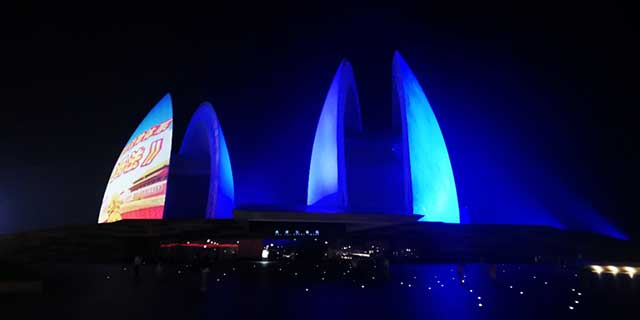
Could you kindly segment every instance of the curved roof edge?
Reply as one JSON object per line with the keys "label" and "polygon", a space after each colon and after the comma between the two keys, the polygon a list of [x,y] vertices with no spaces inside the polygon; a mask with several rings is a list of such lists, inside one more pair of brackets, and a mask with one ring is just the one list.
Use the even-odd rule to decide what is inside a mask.
{"label": "curved roof edge", "polygon": [[308,181],[307,206],[318,206],[334,210],[346,209],[349,203],[347,188],[344,135],[346,130],[360,132],[362,131],[362,126],[359,100],[352,68],[349,62],[344,58],[337,70],[328,92],[319,118],[312,149]]}
{"label": "curved roof edge", "polygon": [[209,162],[202,168],[195,169],[208,176],[209,184],[205,217],[211,219],[232,218],[232,211],[234,207],[234,190],[233,177],[228,149],[219,120],[211,104],[207,102],[203,102],[194,113],[189,123],[178,155],[183,158],[191,157],[204,162]]}

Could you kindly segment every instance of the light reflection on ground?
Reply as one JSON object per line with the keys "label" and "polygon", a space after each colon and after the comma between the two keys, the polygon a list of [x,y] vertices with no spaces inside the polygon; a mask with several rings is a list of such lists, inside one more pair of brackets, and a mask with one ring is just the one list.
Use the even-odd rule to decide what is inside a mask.
{"label": "light reflection on ground", "polygon": [[566,269],[550,265],[424,264],[411,264],[391,265],[389,274],[362,271],[345,265],[331,267],[315,263],[304,266],[283,262],[236,264],[215,268],[209,273],[205,292],[200,291],[200,273],[186,268],[164,268],[162,277],[158,278],[151,266],[143,267],[139,281],[134,281],[131,268],[120,266],[91,265],[77,266],[60,266],[48,271],[58,276],[55,280],[47,283],[47,293],[42,296],[9,296],[2,299],[3,309],[19,315],[21,319],[51,317],[106,319],[130,318],[147,319],[221,319],[250,317],[292,319],[352,318],[357,319],[496,319],[591,318],[598,316],[615,316],[619,319],[634,319],[635,303],[639,301],[638,278],[624,275],[597,274],[588,270]]}

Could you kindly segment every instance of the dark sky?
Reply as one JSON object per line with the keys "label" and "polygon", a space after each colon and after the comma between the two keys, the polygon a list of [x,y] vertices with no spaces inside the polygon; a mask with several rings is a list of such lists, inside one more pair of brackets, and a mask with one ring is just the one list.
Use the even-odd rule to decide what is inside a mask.
{"label": "dark sky", "polygon": [[[24,1],[2,12],[2,95],[0,141],[0,233],[58,225],[95,223],[108,176],[122,147],[145,114],[167,91],[173,95],[175,119],[174,145],[178,146],[190,116],[201,101],[210,100],[219,115],[229,145],[239,204],[304,204],[306,192],[306,177],[316,122],[332,77],[341,59],[348,58],[354,66],[365,128],[374,131],[389,127],[391,115],[391,60],[394,50],[399,50],[409,62],[428,95],[446,139],[462,204],[488,211],[501,205],[504,198],[516,199],[503,190],[519,190],[519,199],[567,198],[579,198],[630,235],[640,235],[637,201],[638,162],[636,121],[638,58],[636,26],[632,25],[631,8],[612,2],[534,2],[523,4],[448,1],[444,4],[412,3],[399,5],[362,7],[324,2],[318,6],[250,4],[180,7],[157,4],[101,7],[94,4],[47,7]],[[518,216],[517,206],[528,206],[525,201],[509,207]]]}

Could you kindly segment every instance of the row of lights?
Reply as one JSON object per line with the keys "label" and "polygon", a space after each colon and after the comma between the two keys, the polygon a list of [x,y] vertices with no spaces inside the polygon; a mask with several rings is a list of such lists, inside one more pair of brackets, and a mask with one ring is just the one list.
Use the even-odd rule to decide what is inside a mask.
{"label": "row of lights", "polygon": [[632,278],[638,270],[636,268],[628,266],[619,267],[611,265],[607,266],[591,265],[591,270],[599,275],[604,272],[606,273],[610,273],[614,275],[618,274],[619,273],[626,273]]}
{"label": "row of lights", "polygon": [[283,236],[281,235],[288,236],[292,236],[290,235],[297,236],[317,236],[321,235],[319,230],[315,230],[315,232],[310,232],[309,230],[305,230],[303,234],[298,230],[291,232],[289,230],[285,230],[282,234],[279,230],[275,230],[274,233],[275,236]]}

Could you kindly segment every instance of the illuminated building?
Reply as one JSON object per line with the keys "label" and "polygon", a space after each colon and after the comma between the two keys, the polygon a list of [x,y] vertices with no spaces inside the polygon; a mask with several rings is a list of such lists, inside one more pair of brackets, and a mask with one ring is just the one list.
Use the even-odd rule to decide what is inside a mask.
{"label": "illuminated building", "polygon": [[[403,212],[423,215],[422,221],[460,223],[457,195],[453,174],[445,142],[432,109],[419,83],[402,57],[397,52],[393,59],[394,112],[398,113],[399,120],[394,123],[400,132],[401,166],[400,172],[393,172],[393,165],[387,166],[392,169],[381,172],[370,172],[368,176],[383,175],[401,175],[403,193],[387,194],[387,196],[403,198],[395,200]],[[308,183],[307,205],[314,209],[332,210],[338,212],[343,212],[358,206],[350,202],[347,171],[353,168],[347,166],[345,140],[345,132],[355,135],[362,132],[359,101],[351,66],[345,59],[340,65],[330,87],[320,115],[313,143]],[[358,167],[363,166],[362,162],[352,164]]]}
{"label": "illuminated building", "polygon": [[[240,208],[250,210],[251,205],[258,204],[257,210],[267,217],[259,203],[270,203],[289,213],[332,213],[331,220],[342,220],[337,214],[372,215],[368,219],[381,219],[382,215],[406,218],[410,216],[421,221],[458,224],[469,223],[471,214],[467,209],[461,219],[455,180],[447,146],[436,116],[418,79],[398,52],[393,55],[392,78],[391,130],[376,132],[365,131],[362,123],[359,97],[351,64],[346,59],[341,62],[333,78],[319,114],[310,156],[306,198],[286,205],[269,201],[272,196],[264,186],[255,187],[244,180]],[[211,104],[204,102],[194,113],[186,129],[180,149],[171,157],[173,122],[171,97],[167,94],[154,107],[135,130],[121,153],[111,174],[100,210],[99,223],[130,219],[232,219],[236,201],[230,156],[220,122]],[[622,239],[626,238],[592,208],[580,205],[572,196],[555,190],[557,184],[547,183],[561,209],[542,210],[517,197],[503,197],[493,205],[473,213],[473,221],[482,224],[543,225],[561,229],[591,231]],[[272,177],[254,171],[250,176],[269,187],[279,182]],[[487,184],[487,192],[509,195],[509,187]],[[256,201],[247,191],[262,195],[267,201]],[[266,172],[271,169],[262,162],[256,162],[258,167]],[[304,184],[291,187],[304,189]],[[512,214],[515,206],[519,214]],[[287,152],[296,152],[287,146]]]}
{"label": "illuminated building", "polygon": [[402,129],[402,150],[404,169],[406,182],[408,176],[410,183],[405,184],[405,188],[411,197],[411,213],[424,215],[423,221],[460,223],[458,202],[453,172],[445,142],[435,115],[417,79],[400,54],[397,51],[394,55],[392,72],[393,76],[394,100],[399,109]]}
{"label": "illuminated building", "polygon": [[348,61],[343,60],[334,77],[322,109],[314,138],[310,164],[307,198],[307,205],[321,208],[343,210],[347,209],[349,201],[347,183],[345,152],[345,130],[360,132],[362,128],[359,101],[352,68]]}
{"label": "illuminated building", "polygon": [[186,130],[179,152],[172,165],[174,172],[171,178],[170,186],[168,218],[231,219],[234,206],[234,184],[230,158],[223,132],[216,113],[210,103],[204,101],[194,113]]}
{"label": "illuminated building", "polygon": [[229,154],[221,126],[217,116],[211,104],[204,102],[195,112],[188,127],[179,152],[179,157],[201,157],[208,163],[203,172],[209,176],[209,185],[205,218],[231,218],[234,204],[234,191],[233,178]]}
{"label": "illuminated building", "polygon": [[171,97],[168,93],[157,103],[132,134],[118,158],[107,185],[104,195],[98,219],[98,223],[111,222],[126,219],[162,219],[163,217],[172,142],[173,120]]}

